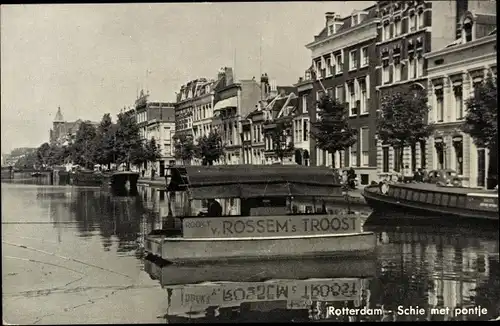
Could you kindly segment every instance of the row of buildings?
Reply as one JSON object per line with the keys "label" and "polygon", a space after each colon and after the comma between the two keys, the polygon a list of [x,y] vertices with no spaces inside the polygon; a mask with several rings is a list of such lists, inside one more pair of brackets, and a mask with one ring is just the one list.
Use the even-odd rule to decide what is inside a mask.
{"label": "row of buildings", "polygon": [[[146,162],[141,169],[145,171],[145,175],[149,176],[153,168],[163,176],[166,165],[175,164],[173,142],[173,138],[175,131],[175,124],[174,103],[160,101],[150,100],[150,94],[141,91],[133,105],[121,111],[123,114],[130,115],[134,118],[138,125],[140,134],[144,140],[148,140],[154,138],[161,154],[161,158],[156,163]],[[60,107],[59,107],[54,120],[52,129],[50,131],[49,140],[51,144],[65,145],[71,141],[75,137],[80,125],[84,121],[80,119],[73,121],[66,121],[64,118]],[[97,127],[100,122],[85,121]]]}
{"label": "row of buildings", "polygon": [[[272,142],[265,132],[277,126],[276,122],[285,119],[289,121],[291,126],[287,134],[296,151],[284,160],[283,164],[320,165],[355,168],[363,185],[400,170],[399,151],[381,143],[376,136],[376,119],[383,96],[396,90],[426,89],[431,110],[428,120],[436,125],[436,131],[430,138],[418,144],[415,151],[404,148],[403,165],[412,168],[441,169],[448,168],[456,170],[470,186],[484,186],[488,167],[488,149],[476,147],[471,138],[460,129],[465,113],[465,101],[472,96],[474,88],[489,72],[496,76],[496,2],[485,0],[454,0],[432,1],[377,1],[375,5],[343,17],[331,11],[325,14],[325,26],[306,47],[311,53],[311,65],[295,85],[278,86],[266,73],[260,79],[236,80],[232,68],[222,68],[215,79],[200,78],[184,84],[177,95],[175,106],[176,133],[183,133],[196,139],[216,128],[222,134],[225,147],[225,155],[217,163],[226,164],[272,164],[278,162]],[[349,124],[358,130],[357,142],[350,148],[334,157],[317,147],[310,134],[311,124],[318,120],[317,102],[325,92],[347,105],[349,112]]]}
{"label": "row of buildings", "polygon": [[[324,28],[305,47],[310,51],[311,65],[294,85],[277,86],[276,80],[263,73],[259,79],[236,79],[233,69],[229,67],[221,68],[214,78],[199,78],[185,83],[176,94],[175,103],[150,100],[149,93],[141,92],[133,106],[123,112],[135,116],[144,139],[155,138],[163,155],[154,168],[163,176],[165,166],[175,162],[173,136],[184,134],[196,140],[216,128],[222,136],[226,153],[215,164],[271,164],[279,162],[268,132],[277,126],[277,122],[287,120],[290,126],[285,135],[294,146],[294,152],[283,160],[282,164],[319,165],[355,168],[362,184],[368,184],[400,170],[401,165],[411,168],[442,169],[455,169],[469,186],[484,186],[489,162],[488,149],[476,147],[471,138],[460,130],[465,114],[465,101],[473,95],[475,87],[490,73],[496,76],[496,2],[485,0],[450,0],[432,1],[417,0],[413,1],[376,1],[375,5],[343,17],[333,12],[326,12]],[[412,89],[426,90],[431,109],[428,120],[436,125],[436,131],[431,137],[416,146],[415,152],[405,147],[401,164],[399,150],[383,144],[377,139],[376,122],[381,99],[391,92]],[[318,148],[310,132],[311,125],[318,120],[317,101],[326,93],[348,106],[350,125],[358,130],[357,142],[350,148],[333,156]],[[79,121],[72,123],[64,122],[59,109],[50,139],[57,139],[77,127]],[[144,169],[149,173],[153,165],[145,163]],[[199,159],[194,158],[191,164],[201,164]]]}

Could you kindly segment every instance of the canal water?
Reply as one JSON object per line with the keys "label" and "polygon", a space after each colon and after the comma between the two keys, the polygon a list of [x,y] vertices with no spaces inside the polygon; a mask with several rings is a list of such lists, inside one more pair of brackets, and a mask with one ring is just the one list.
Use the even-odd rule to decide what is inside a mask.
{"label": "canal water", "polygon": [[85,188],[46,185],[44,179],[2,182],[2,250],[3,318],[5,323],[16,324],[224,322],[292,322],[330,320],[345,321],[489,320],[500,316],[499,239],[497,226],[430,226],[368,221],[365,229],[377,232],[378,248],[375,257],[343,260],[318,260],[252,263],[179,268],[144,259],[142,250],[145,234],[161,225],[161,217],[166,215],[165,195],[150,188],[141,188],[137,197],[115,197],[97,188]]}

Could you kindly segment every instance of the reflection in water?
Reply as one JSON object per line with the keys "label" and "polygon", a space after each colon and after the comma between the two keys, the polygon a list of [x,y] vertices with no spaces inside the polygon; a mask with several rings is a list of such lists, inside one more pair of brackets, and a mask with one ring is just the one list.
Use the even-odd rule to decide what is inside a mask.
{"label": "reflection in water", "polygon": [[[500,315],[499,242],[498,232],[493,228],[476,228],[417,226],[392,226],[387,224],[364,227],[377,233],[379,243],[376,258],[353,261],[297,261],[208,266],[194,268],[159,265],[142,258],[144,238],[151,230],[162,227],[169,212],[165,192],[146,187],[140,188],[139,195],[129,197],[115,196],[99,188],[87,188],[14,184],[2,186],[2,209],[8,209],[9,216],[2,215],[2,221],[15,221],[19,214],[27,216],[23,220],[47,220],[54,229],[59,244],[97,241],[96,246],[102,252],[91,251],[96,260],[110,254],[137,261],[137,268],[144,268],[148,275],[164,287],[166,304],[163,308],[164,317],[168,322],[231,321],[304,321],[328,319],[341,321],[382,320],[457,320],[491,319]],[[430,315],[432,307],[471,307],[479,305],[489,310],[487,316]],[[366,307],[383,311],[382,315],[349,316],[328,314],[328,307]],[[398,306],[425,308],[425,315],[401,316],[397,314]],[[137,305],[152,305],[151,298],[146,295],[137,300]],[[21,198],[22,207],[17,207],[13,198]],[[14,225],[1,235],[14,234]]]}

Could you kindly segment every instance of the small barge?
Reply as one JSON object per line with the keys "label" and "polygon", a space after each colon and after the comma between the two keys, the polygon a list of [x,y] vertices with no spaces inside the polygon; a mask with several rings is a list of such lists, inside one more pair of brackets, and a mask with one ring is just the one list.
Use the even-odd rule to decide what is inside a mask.
{"label": "small barge", "polygon": [[259,282],[271,279],[298,279],[317,278],[376,277],[376,256],[365,256],[363,257],[347,257],[341,260],[335,259],[335,257],[319,259],[297,260],[292,259],[284,260],[241,261],[234,263],[205,264],[197,265],[172,265],[158,259],[144,259],[144,269],[153,278],[159,280],[162,286],[185,284],[194,284],[204,282],[215,282],[219,281],[236,282],[243,280],[251,282]]}
{"label": "small barge", "polygon": [[[156,233],[148,235],[145,242],[145,251],[166,261],[176,263],[193,263],[221,261],[300,258],[339,255],[344,256],[370,254],[376,249],[376,238],[373,232],[364,232],[362,228],[364,221],[362,216],[354,214],[328,214],[324,204],[310,214],[298,213],[296,203],[305,198],[320,202],[322,198],[341,197],[342,193],[340,182],[330,169],[318,167],[285,166],[189,166],[170,168],[167,174],[167,195],[170,201],[179,199],[183,204],[183,215],[179,216],[182,226],[178,235],[164,235]],[[222,214],[222,206],[219,200],[225,205],[230,202],[229,214]],[[197,214],[193,209],[201,202],[200,208],[207,207],[206,215],[202,210]]]}
{"label": "small barge", "polygon": [[498,192],[479,189],[475,189],[458,187],[443,187],[432,184],[422,183],[408,183],[410,184],[396,183],[392,184],[386,183],[379,185],[368,186],[364,189],[363,196],[370,207],[376,211],[382,212],[387,211],[411,211],[422,214],[427,218],[449,216],[470,219],[478,219],[498,221],[499,217],[498,200]]}

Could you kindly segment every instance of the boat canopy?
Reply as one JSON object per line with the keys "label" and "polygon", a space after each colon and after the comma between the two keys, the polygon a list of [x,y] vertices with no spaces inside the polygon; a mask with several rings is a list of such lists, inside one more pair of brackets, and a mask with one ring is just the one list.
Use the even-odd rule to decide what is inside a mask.
{"label": "boat canopy", "polygon": [[167,191],[187,191],[192,199],[247,198],[278,197],[286,196],[299,197],[338,197],[342,195],[340,178],[334,174],[333,170],[326,167],[310,167],[291,165],[219,165],[217,166],[175,166],[168,169],[170,174],[167,178]]}

